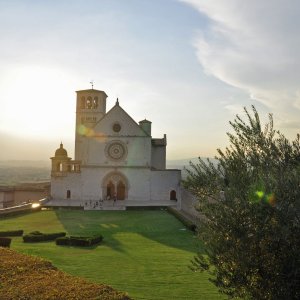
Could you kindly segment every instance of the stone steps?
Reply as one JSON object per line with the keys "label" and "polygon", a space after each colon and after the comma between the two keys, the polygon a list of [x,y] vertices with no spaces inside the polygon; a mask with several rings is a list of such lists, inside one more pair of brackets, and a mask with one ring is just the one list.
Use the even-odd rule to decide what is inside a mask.
{"label": "stone steps", "polygon": [[88,210],[91,211],[89,210],[105,211],[119,211],[124,210],[122,211],[126,210],[126,207],[124,206],[114,206],[116,207],[110,206],[102,206],[94,208],[92,207],[93,208],[87,207],[85,207],[84,210]]}
{"label": "stone steps", "polygon": [[102,201],[89,200],[85,201],[73,200],[60,200],[52,199],[44,205],[50,207],[81,207],[85,210],[126,210],[126,207],[152,207],[150,206],[157,207],[165,207],[169,206],[176,207],[178,203],[176,201],[166,200],[160,200],[162,201],[156,200],[149,201],[139,200],[118,200],[114,203],[112,200],[108,201],[107,200],[100,202]]}

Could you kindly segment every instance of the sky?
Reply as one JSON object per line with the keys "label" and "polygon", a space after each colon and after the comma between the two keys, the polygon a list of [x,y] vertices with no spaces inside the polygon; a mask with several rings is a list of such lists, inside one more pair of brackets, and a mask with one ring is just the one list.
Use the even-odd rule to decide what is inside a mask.
{"label": "sky", "polygon": [[118,96],[121,105],[137,122],[145,118],[152,121],[152,137],[159,138],[166,133],[168,138],[167,156],[169,160],[214,156],[218,147],[222,149],[228,145],[226,132],[230,131],[229,121],[237,114],[244,116],[243,107],[250,109],[253,104],[259,112],[263,123],[267,118],[269,112],[273,114],[275,127],[281,131],[290,139],[294,139],[300,128],[300,74],[299,70],[300,36],[300,2],[291,0],[262,1],[258,0],[125,0],[0,0],[0,160],[14,159],[47,160],[62,141],[69,154],[73,158],[75,130],[75,112],[76,90],[89,89],[93,79],[95,88],[107,92],[107,109],[112,108]]}

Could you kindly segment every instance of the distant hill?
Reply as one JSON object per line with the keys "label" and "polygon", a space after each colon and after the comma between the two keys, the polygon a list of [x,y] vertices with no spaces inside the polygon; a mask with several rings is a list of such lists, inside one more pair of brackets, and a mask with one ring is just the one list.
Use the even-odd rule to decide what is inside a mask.
{"label": "distant hill", "polygon": [[27,182],[45,182],[50,181],[50,162],[44,161],[28,161],[10,160],[8,161],[0,161],[0,185],[8,186],[22,183]]}
{"label": "distant hill", "polygon": [[48,161],[44,160],[0,160],[0,167],[25,167],[42,168],[49,168],[50,170],[51,163],[50,158]]}
{"label": "distant hill", "polygon": [[[184,159],[174,160],[167,160],[166,165],[167,163],[167,168],[174,169],[184,169],[184,167],[187,167],[188,169],[190,162],[197,164],[199,160],[199,158],[197,157],[195,158]],[[215,165],[217,162],[217,160],[213,158],[209,158],[211,162],[213,162]],[[204,157],[201,157],[201,159],[205,160],[208,158]]]}
{"label": "distant hill", "polygon": [[[189,169],[190,162],[194,163],[192,164],[196,164],[199,162],[199,158],[192,158],[188,159],[172,160],[167,160],[166,164],[168,169],[177,169],[182,170],[181,175],[182,175],[182,179],[184,179],[186,178],[188,174],[186,170],[184,169]],[[217,164],[217,160],[213,158],[209,158],[209,159],[212,163]],[[205,162],[207,158],[203,157],[201,157]]]}
{"label": "distant hill", "polygon": [[[0,161],[15,160],[23,160],[38,161],[43,160],[47,161],[51,157],[53,156],[56,149],[58,148],[61,141],[60,139],[48,139],[25,137],[14,136],[10,134],[2,132],[0,131],[1,148],[0,153]],[[73,154],[72,150],[74,149],[73,142],[67,139],[62,140],[62,141],[66,150],[71,158]]]}

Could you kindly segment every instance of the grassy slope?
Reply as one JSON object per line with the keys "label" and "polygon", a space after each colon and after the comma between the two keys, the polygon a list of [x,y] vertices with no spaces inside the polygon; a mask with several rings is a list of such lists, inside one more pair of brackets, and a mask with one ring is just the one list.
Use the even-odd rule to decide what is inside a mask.
{"label": "grassy slope", "polygon": [[222,299],[208,279],[206,274],[194,273],[188,269],[189,262],[195,254],[197,241],[191,232],[184,230],[180,222],[164,211],[134,211],[114,212],[58,210],[56,211],[46,211],[0,220],[0,230],[24,229],[25,233],[35,230],[39,230],[43,232],[66,231],[72,235],[87,235],[100,232],[104,237],[103,244],[92,249],[72,248],[57,246],[53,243],[24,244],[20,238],[14,238],[11,247],[21,252],[40,256],[52,261],[55,266],[73,275],[84,277],[94,282],[105,283],[119,290],[127,291],[132,298],[141,299]]}

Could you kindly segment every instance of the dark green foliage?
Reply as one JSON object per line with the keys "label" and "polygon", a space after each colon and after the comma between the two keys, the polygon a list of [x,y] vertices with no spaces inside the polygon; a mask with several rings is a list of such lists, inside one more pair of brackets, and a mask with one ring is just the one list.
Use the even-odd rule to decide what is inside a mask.
{"label": "dark green foliage", "polygon": [[200,159],[198,164],[192,164],[185,185],[191,191],[199,198],[198,210],[203,216],[199,231],[200,239],[204,240],[205,254],[199,253],[193,262],[193,269],[198,270],[208,270],[212,276],[212,280],[222,293],[226,294],[230,297],[240,297],[244,299],[300,299],[300,151],[299,134],[294,142],[290,142],[279,132],[274,130],[272,116],[270,115],[269,123],[262,129],[257,111],[253,108],[253,116],[245,109],[248,121],[244,122],[239,116],[230,123],[235,133],[228,133],[230,145],[225,151],[218,150],[218,166]]}
{"label": "dark green foliage", "polygon": [[64,237],[60,237],[56,239],[56,244],[59,245],[75,246],[84,247],[89,247],[99,243],[103,240],[102,234],[97,236],[89,237],[76,236]]}
{"label": "dark green foliage", "polygon": [[56,238],[63,237],[67,234],[65,232],[51,233],[42,233],[38,231],[35,231],[23,236],[23,241],[26,243],[38,242],[49,241],[54,241]]}
{"label": "dark green foliage", "polygon": [[68,237],[60,237],[55,240],[57,246],[58,245],[63,245],[70,246],[70,238]]}
{"label": "dark green foliage", "polygon": [[34,232],[30,232],[29,235],[42,235],[44,234],[39,231],[32,231]]}
{"label": "dark green foliage", "polygon": [[167,207],[167,211],[173,215],[185,226],[190,230],[195,232],[197,228],[197,226],[183,215],[177,210],[171,207]]}
{"label": "dark green foliage", "polygon": [[8,247],[9,249],[11,242],[11,238],[5,237],[0,237],[0,247]]}
{"label": "dark green foliage", "polygon": [[12,231],[0,231],[0,237],[4,237],[17,236],[22,236],[23,234],[23,230],[16,230]]}

